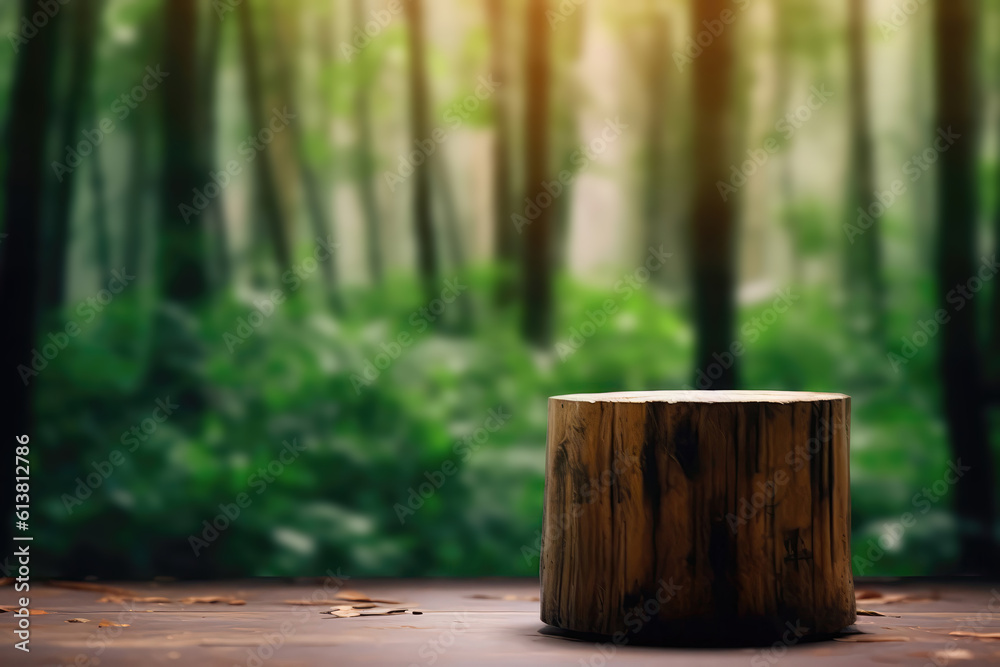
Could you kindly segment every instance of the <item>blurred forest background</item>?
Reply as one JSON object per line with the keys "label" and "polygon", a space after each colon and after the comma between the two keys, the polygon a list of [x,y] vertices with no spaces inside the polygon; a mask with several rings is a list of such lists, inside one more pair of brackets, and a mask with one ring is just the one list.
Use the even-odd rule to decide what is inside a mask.
{"label": "blurred forest background", "polygon": [[528,575],[537,573],[547,396],[564,393],[697,387],[836,391],[853,395],[852,471],[855,574],[996,573],[996,462],[1000,389],[1000,304],[995,256],[1000,235],[1000,2],[961,0],[617,0],[9,0],[0,4],[0,97],[3,234],[0,243],[4,435],[30,433],[34,562],[46,574],[113,577],[259,575]]}

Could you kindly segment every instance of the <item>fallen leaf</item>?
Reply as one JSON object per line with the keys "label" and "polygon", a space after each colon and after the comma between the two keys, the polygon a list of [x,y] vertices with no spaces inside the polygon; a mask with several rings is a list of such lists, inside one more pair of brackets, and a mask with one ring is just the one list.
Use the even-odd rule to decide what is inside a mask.
{"label": "fallen leaf", "polygon": [[240,599],[224,596],[193,596],[180,599],[180,604],[213,603],[225,603],[231,605],[246,605],[245,601]]}
{"label": "fallen leaf", "polygon": [[947,664],[947,661],[952,660],[970,660],[974,658],[974,654],[970,651],[966,649],[947,649],[937,651],[929,657],[941,659],[934,662],[937,664]]}
{"label": "fallen leaf", "polygon": [[15,582],[13,577],[0,577],[0,586],[4,586],[11,585]]}
{"label": "fallen leaf", "polygon": [[869,616],[888,617],[901,618],[898,616],[893,616],[889,615],[876,611],[857,609],[856,613],[859,616]]}
{"label": "fallen leaf", "polygon": [[904,602],[928,602],[940,600],[940,594],[934,591],[929,595],[886,594],[871,590],[858,590],[856,593],[856,601],[863,601],[867,604],[892,604]]}
{"label": "fallen leaf", "polygon": [[170,599],[164,597],[152,596],[145,597],[141,596],[129,596],[107,595],[98,600],[99,603],[112,603],[119,604],[128,602],[139,603],[171,603]]}
{"label": "fallen leaf", "polygon": [[91,621],[89,619],[81,618],[71,618],[73,619],[68,619],[64,622],[71,623],[87,623]]}
{"label": "fallen leaf", "polygon": [[948,634],[951,636],[968,637],[984,639],[1000,639],[1000,632],[984,632],[962,631],[953,631]]}
{"label": "fallen leaf", "polygon": [[[0,611],[7,612],[17,612],[22,608],[17,606],[0,606]],[[28,609],[28,615],[44,615],[49,613],[43,610],[37,609]]]}
{"label": "fallen leaf", "polygon": [[108,627],[130,627],[130,624],[120,624],[109,621],[105,619],[100,621],[98,625],[99,628]]}
{"label": "fallen leaf", "polygon": [[135,592],[124,588],[89,582],[65,581],[54,580],[47,583],[52,586],[59,588],[105,593],[113,596],[125,598],[131,598],[139,595]]}
{"label": "fallen leaf", "polygon": [[872,642],[906,642],[910,641],[910,637],[902,636],[863,634],[857,634],[840,637],[835,637],[834,640],[844,642],[859,642],[863,643]]}
{"label": "fallen leaf", "polygon": [[384,616],[401,614],[406,612],[406,609],[396,609],[381,611],[368,611],[364,612],[358,611],[355,607],[347,606],[335,607],[331,610],[323,613],[342,618],[361,616]]}

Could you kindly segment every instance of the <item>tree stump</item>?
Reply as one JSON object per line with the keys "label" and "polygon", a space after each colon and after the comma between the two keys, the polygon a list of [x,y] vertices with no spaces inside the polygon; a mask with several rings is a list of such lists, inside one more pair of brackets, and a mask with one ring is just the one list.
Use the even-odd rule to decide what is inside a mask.
{"label": "tree stump", "polygon": [[758,391],[665,391],[556,396],[549,399],[544,515],[541,561],[541,620],[569,631],[610,636],[616,643],[669,640],[751,643],[833,633],[855,622],[856,614],[850,554],[849,443],[850,397],[839,394]]}

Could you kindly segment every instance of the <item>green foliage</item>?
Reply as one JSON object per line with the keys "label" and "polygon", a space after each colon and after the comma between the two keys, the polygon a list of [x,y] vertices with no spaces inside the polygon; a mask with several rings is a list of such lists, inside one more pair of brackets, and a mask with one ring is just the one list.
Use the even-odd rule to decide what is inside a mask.
{"label": "green foliage", "polygon": [[[446,314],[424,331],[416,286],[406,280],[379,292],[359,290],[346,294],[350,315],[337,320],[321,306],[319,289],[284,302],[255,329],[254,298],[224,297],[202,316],[147,314],[137,301],[116,300],[37,378],[40,461],[37,475],[47,571],[121,576],[182,575],[299,575],[339,567],[356,575],[533,575],[541,518],[547,397],[559,393],[680,388],[689,382],[693,337],[685,312],[649,287],[626,296],[566,281],[560,287],[555,350],[533,351],[521,341],[514,314],[481,318],[472,337],[449,334]],[[846,362],[851,347],[823,290],[807,291],[789,312],[760,333],[744,360],[744,384],[762,388],[846,390],[854,393],[853,453],[855,552],[862,555],[904,511],[913,511],[912,495],[941,477],[947,463],[947,447],[921,357],[896,377],[877,352],[861,361],[885,369],[879,388],[856,386],[857,369]],[[947,496],[865,573],[887,574],[929,572],[946,567],[956,555]],[[191,388],[147,383],[142,345],[154,326],[171,326],[177,363],[188,369],[206,409],[185,402]],[[189,542],[245,492],[251,503],[195,557]],[[81,503],[63,501],[118,449],[124,461]],[[286,442],[304,449],[267,482],[259,473],[277,460]],[[159,399],[180,404],[172,415],[146,435]],[[369,362],[382,367],[402,331],[413,337],[374,378]],[[472,276],[465,298],[489,293],[487,274]],[[510,416],[495,433],[484,429],[491,412]],[[742,310],[742,323],[763,315],[767,302]],[[137,424],[144,439],[137,443],[128,434]],[[435,479],[444,483],[427,495]]]}

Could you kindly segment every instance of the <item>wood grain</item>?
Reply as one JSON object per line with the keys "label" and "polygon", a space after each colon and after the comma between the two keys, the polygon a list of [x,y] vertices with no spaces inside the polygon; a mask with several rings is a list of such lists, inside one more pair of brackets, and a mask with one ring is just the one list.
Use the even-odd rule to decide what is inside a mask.
{"label": "wood grain", "polygon": [[849,436],[850,398],[840,394],[785,392],[688,392],[621,393],[561,396],[550,398],[541,566],[541,620],[562,629],[639,641],[675,638],[725,640],[780,636],[795,627],[795,635],[831,634],[855,622],[856,614],[850,558]]}

